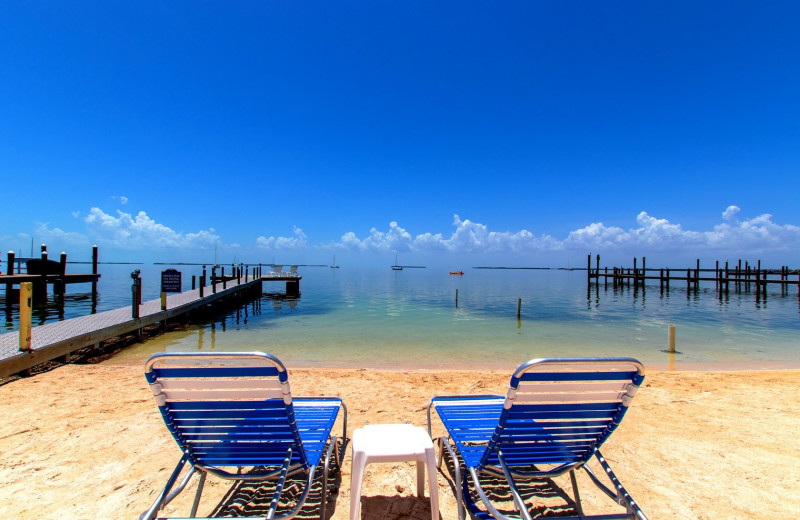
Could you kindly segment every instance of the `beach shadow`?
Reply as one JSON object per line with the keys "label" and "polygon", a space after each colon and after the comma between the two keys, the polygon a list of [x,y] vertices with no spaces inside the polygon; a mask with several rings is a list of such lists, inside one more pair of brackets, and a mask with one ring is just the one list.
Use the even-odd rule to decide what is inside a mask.
{"label": "beach shadow", "polygon": [[[268,513],[273,494],[277,485],[274,481],[264,482],[248,482],[240,481],[233,485],[214,508],[209,517],[219,518],[224,517],[264,516]],[[276,513],[276,517],[291,510],[301,497],[307,480],[303,473],[299,473],[287,478]],[[305,503],[298,513],[295,518],[309,518],[318,519],[320,514],[323,484],[323,473],[322,468],[318,467]],[[341,481],[341,471],[337,471],[334,475],[329,475],[327,497],[326,518],[331,518],[335,512]]]}
{"label": "beach shadow", "polygon": [[361,496],[361,516],[360,520],[431,520],[431,515],[430,500],[428,496],[423,497],[409,496]]}
{"label": "beach shadow", "polygon": [[[556,518],[562,516],[577,516],[578,512],[574,499],[570,494],[551,479],[515,478],[518,490],[532,518]],[[496,477],[489,475],[481,475],[481,485],[494,506],[502,513],[508,515],[518,515],[507,483],[504,478]],[[440,472],[446,478],[453,494],[460,492],[461,485],[456,486],[454,464],[448,453],[445,449]],[[470,495],[475,504],[482,505],[474,486],[470,484]],[[461,465],[460,470],[462,477],[468,473],[465,466]],[[533,466],[528,470],[535,470]]]}

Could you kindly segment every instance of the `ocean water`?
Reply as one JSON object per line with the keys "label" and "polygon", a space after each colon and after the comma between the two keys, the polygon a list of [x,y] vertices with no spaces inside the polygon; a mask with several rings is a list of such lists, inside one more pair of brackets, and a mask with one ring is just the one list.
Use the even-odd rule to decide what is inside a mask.
{"label": "ocean water", "polygon": [[[401,368],[513,368],[530,358],[558,356],[633,356],[649,366],[668,368],[800,367],[800,299],[795,285],[786,293],[772,285],[765,299],[757,300],[754,292],[731,291],[721,297],[711,282],[696,292],[676,283],[666,292],[656,284],[637,289],[588,284],[584,270],[506,270],[466,269],[463,276],[449,275],[447,271],[429,268],[394,271],[388,268],[301,267],[300,298],[285,299],[283,282],[264,282],[264,295],[259,299],[210,317],[206,322],[186,325],[122,352],[120,359],[141,360],[158,351],[214,351],[255,350],[273,353],[290,366],[314,365]],[[98,311],[130,305],[130,273],[135,267],[142,270],[143,299],[157,299],[160,265],[102,265]],[[38,308],[33,324],[93,312],[88,286],[70,286],[66,305]],[[191,274],[200,275],[200,266],[180,266],[185,290],[191,287]],[[676,325],[677,354],[666,353],[669,324]],[[15,328],[13,312],[6,314],[6,331]],[[519,320],[516,307],[521,300]]]}

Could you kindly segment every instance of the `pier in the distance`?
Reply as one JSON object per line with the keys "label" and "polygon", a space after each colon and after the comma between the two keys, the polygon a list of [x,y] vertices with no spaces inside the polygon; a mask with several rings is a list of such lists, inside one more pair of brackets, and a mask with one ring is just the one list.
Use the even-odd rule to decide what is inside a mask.
{"label": "pier in the distance", "polygon": [[[740,260],[732,266],[727,261],[722,264],[717,260],[713,268],[701,268],[699,258],[694,268],[674,269],[666,268],[650,269],[646,268],[646,257],[641,257],[641,267],[638,266],[637,258],[633,258],[633,267],[608,267],[600,268],[600,255],[596,255],[595,267],[592,267],[592,255],[589,253],[587,260],[587,281],[590,287],[594,279],[599,286],[601,278],[607,287],[610,279],[613,287],[631,286],[644,288],[646,280],[659,281],[661,289],[669,290],[670,284],[681,283],[686,285],[687,291],[698,291],[701,282],[713,282],[720,294],[729,292],[731,284],[738,291],[754,288],[757,296],[766,298],[767,285],[778,285],[785,294],[791,286],[797,286],[800,296],[800,271],[791,269],[787,266],[782,266],[778,269],[763,269],[759,260],[754,266]],[[797,279],[790,279],[794,275]]]}

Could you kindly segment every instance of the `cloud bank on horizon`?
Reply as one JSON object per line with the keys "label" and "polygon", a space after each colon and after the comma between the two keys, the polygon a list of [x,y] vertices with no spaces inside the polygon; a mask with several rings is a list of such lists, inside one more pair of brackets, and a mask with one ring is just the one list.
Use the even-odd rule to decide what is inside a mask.
{"label": "cloud bank on horizon", "polygon": [[[383,254],[396,251],[432,255],[447,253],[516,255],[555,252],[579,252],[632,253],[689,251],[693,254],[728,252],[744,254],[795,251],[800,243],[800,226],[776,223],[769,213],[750,218],[739,218],[742,209],[732,204],[721,213],[722,221],[709,230],[691,230],[665,219],[652,216],[643,210],[636,217],[636,226],[628,229],[596,222],[570,232],[563,239],[546,234],[537,235],[525,229],[517,231],[495,231],[480,223],[455,215],[452,224],[456,229],[449,235],[427,232],[414,235],[395,221],[384,231],[373,226],[366,236],[360,237],[353,231],[345,232],[337,242],[311,244],[303,230],[295,226],[291,236],[257,236],[250,246],[228,242],[213,228],[187,233],[175,230],[150,218],[144,210],[134,214],[118,210],[114,216],[94,206],[80,221],[86,227],[84,232],[66,231],[45,223],[39,224],[33,236],[45,243],[52,243],[55,247],[96,244],[102,247],[127,251],[151,252],[178,249],[186,254],[218,248],[239,250],[239,255],[269,252],[334,251]],[[20,234],[20,238],[31,239],[30,235]]]}

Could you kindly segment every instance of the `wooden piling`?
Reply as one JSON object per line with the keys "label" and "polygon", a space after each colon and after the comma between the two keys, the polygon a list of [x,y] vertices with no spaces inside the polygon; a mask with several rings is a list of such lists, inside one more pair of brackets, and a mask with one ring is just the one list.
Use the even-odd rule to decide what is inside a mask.
{"label": "wooden piling", "polygon": [[[8,274],[12,275],[14,274],[15,254],[13,251],[8,251],[7,256],[8,269],[7,267]],[[13,284],[10,280],[6,284],[6,298],[12,292]],[[7,302],[9,301],[7,298]]]}
{"label": "wooden piling", "polygon": [[695,278],[694,288],[696,292],[699,288],[699,283],[700,263],[700,259],[697,259],[696,263]]}
{"label": "wooden piling", "polygon": [[641,285],[644,290],[645,285],[646,275],[646,257],[643,256],[642,259]]}
{"label": "wooden piling", "polygon": [[518,298],[517,309],[517,319],[520,320],[521,316],[521,298]]}
{"label": "wooden piling", "polygon": [[[97,276],[98,272],[98,258],[99,258],[97,245],[93,245],[92,254],[92,274]],[[92,300],[96,303],[98,294],[97,287],[97,283],[96,279],[92,283]]]}
{"label": "wooden piling", "polygon": [[587,257],[587,283],[591,282],[592,275],[591,262],[591,253],[589,253]]}
{"label": "wooden piling", "polygon": [[668,328],[668,353],[675,353],[676,351],[675,346],[676,348],[676,328],[674,324],[670,324]]}
{"label": "wooden piling", "polygon": [[22,282],[20,286],[19,296],[20,300],[19,325],[19,351],[31,351],[32,310],[32,282]]}

